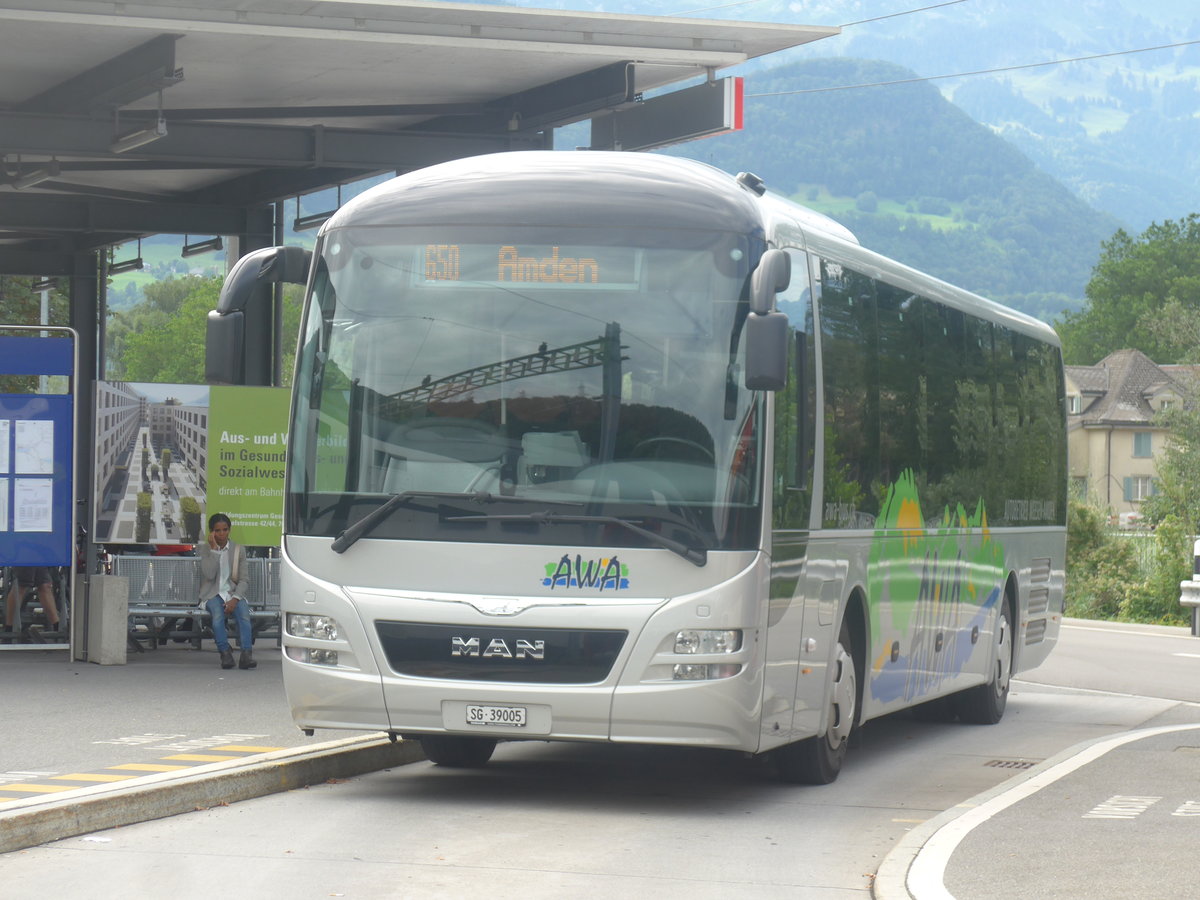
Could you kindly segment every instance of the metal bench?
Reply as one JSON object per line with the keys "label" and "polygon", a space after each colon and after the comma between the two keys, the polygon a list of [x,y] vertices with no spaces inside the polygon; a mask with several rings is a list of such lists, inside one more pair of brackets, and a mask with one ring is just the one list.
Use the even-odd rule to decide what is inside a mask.
{"label": "metal bench", "polygon": [[[188,641],[198,650],[204,638],[212,638],[210,616],[198,603],[198,560],[193,557],[165,557],[122,555],[113,559],[113,574],[127,577],[130,591],[128,606],[128,644],[130,651],[143,652],[169,640]],[[255,639],[274,637],[277,646],[280,642],[279,603],[279,559],[249,558],[248,562],[250,587],[247,600]],[[236,639],[236,628],[230,628],[230,635]]]}

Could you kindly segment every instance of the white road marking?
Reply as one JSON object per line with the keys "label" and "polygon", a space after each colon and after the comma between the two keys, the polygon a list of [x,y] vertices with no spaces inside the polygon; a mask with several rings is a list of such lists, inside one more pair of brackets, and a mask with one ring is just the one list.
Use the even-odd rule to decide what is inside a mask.
{"label": "white road marking", "polygon": [[1155,637],[1186,637],[1190,636],[1184,627],[1180,626],[1180,631],[1178,635],[1167,632],[1152,632],[1135,630],[1136,624],[1130,623],[1127,628],[1110,628],[1063,623],[1062,629],[1078,630],[1100,632],[1111,634],[1118,632],[1122,634]]}
{"label": "white road marking", "polygon": [[1066,760],[1034,774],[1026,780],[960,815],[935,832],[917,853],[907,873],[906,883],[911,896],[925,900],[956,900],[944,885],[945,869],[955,849],[973,830],[1004,810],[1031,796],[1112,750],[1127,743],[1160,734],[1199,729],[1200,724],[1181,726],[1167,726],[1140,730],[1097,741]]}
{"label": "white road marking", "polygon": [[1087,819],[1135,819],[1150,808],[1154,804],[1164,799],[1160,796],[1142,796],[1114,795],[1092,809],[1081,817]]}

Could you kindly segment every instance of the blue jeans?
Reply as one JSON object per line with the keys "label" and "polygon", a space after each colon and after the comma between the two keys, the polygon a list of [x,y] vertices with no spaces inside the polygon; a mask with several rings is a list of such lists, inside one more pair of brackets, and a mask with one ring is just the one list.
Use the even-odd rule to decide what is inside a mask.
{"label": "blue jeans", "polygon": [[[216,596],[206,602],[205,606],[211,617],[211,626],[218,649],[222,652],[228,652],[230,648],[226,624],[226,614],[224,610],[224,602],[220,596]],[[243,598],[238,601],[232,614],[238,627],[239,645],[241,650],[250,651],[253,641],[251,620],[247,601]]]}

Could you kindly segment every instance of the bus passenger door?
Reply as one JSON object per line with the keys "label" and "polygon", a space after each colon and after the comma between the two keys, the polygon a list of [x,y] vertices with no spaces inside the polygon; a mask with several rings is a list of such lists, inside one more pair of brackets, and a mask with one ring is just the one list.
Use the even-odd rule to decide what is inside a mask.
{"label": "bus passenger door", "polygon": [[777,308],[789,317],[788,378],[785,390],[775,393],[772,435],[773,461],[770,497],[772,504],[770,545],[771,565],[761,750],[792,741],[797,679],[801,663],[806,605],[809,598],[808,552],[813,502],[813,467],[817,404],[812,295],[809,285],[807,255],[790,248],[792,278],[789,287],[777,296]]}

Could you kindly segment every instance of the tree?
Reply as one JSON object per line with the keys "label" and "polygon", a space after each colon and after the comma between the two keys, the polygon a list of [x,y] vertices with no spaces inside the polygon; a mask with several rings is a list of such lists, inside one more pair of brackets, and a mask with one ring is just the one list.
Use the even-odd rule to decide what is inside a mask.
{"label": "tree", "polygon": [[201,533],[201,508],[199,503],[193,496],[185,496],[180,498],[181,538],[188,543],[196,543]]}
{"label": "tree", "polygon": [[878,196],[872,191],[864,191],[859,193],[856,199],[856,209],[863,212],[873,213],[877,211],[878,207]]}
{"label": "tree", "polygon": [[1087,303],[1078,313],[1066,313],[1056,325],[1063,340],[1066,362],[1090,365],[1117,349],[1136,348],[1159,364],[1179,362],[1189,354],[1186,345],[1160,326],[1167,316],[1183,322],[1193,321],[1200,312],[1200,214],[1193,213],[1184,219],[1153,224],[1135,239],[1121,229],[1102,245],[1102,253],[1085,291]]}
{"label": "tree", "polygon": [[204,353],[207,312],[215,308],[222,280],[217,277],[180,279],[190,290],[169,313],[150,299],[139,306],[137,315],[133,316],[133,329],[124,337],[124,348],[118,363],[122,377],[129,381],[183,383],[204,383]]}
{"label": "tree", "polygon": [[[41,292],[33,290],[33,279],[24,277],[0,276],[0,330],[6,325],[41,325]],[[38,375],[24,375],[0,374],[0,393],[34,393],[37,389]],[[49,291],[47,325],[67,325],[69,321],[69,305],[66,297],[59,289]]]}
{"label": "tree", "polygon": [[[24,277],[0,276],[0,324],[27,325],[41,324],[41,292],[33,289],[34,279]],[[49,291],[48,320],[46,324],[64,326],[69,324],[69,299],[57,286]]]}
{"label": "tree", "polygon": [[141,492],[137,493],[135,528],[135,541],[139,543],[148,543],[150,539],[152,514],[152,502],[151,495],[147,492]]}
{"label": "tree", "polygon": [[[129,381],[196,384],[204,382],[206,323],[208,312],[215,308],[222,283],[221,276],[176,278],[147,288],[145,301],[124,314],[116,315],[109,331],[110,377]],[[282,385],[290,385],[292,373],[291,357],[299,327],[302,287],[287,284],[284,290],[283,354]]]}

